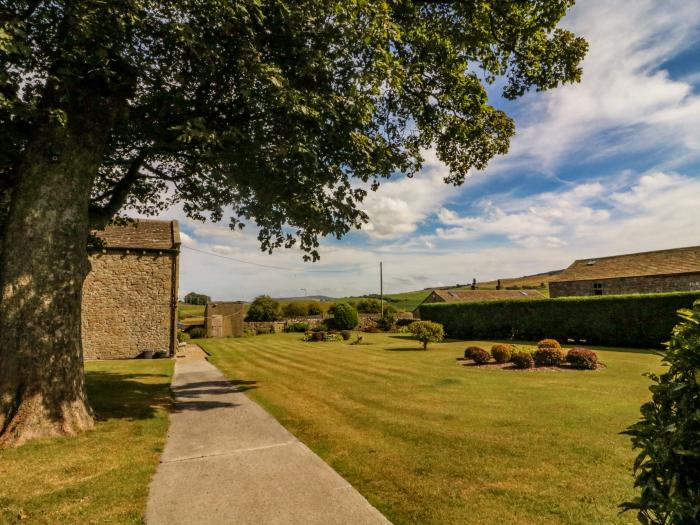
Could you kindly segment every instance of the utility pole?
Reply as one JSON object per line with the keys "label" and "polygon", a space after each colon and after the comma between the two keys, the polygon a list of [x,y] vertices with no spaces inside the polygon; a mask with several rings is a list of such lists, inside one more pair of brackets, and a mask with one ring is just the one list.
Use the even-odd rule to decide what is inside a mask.
{"label": "utility pole", "polygon": [[381,314],[382,319],[384,316],[383,292],[383,262],[380,261],[380,296]]}

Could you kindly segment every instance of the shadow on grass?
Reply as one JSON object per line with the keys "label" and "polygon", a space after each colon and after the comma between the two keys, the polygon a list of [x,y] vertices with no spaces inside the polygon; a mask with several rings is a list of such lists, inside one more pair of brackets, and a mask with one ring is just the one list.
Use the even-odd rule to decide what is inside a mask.
{"label": "shadow on grass", "polygon": [[393,347],[385,348],[386,351],[401,352],[423,352],[427,351],[421,347],[423,346],[417,346],[415,347]]}
{"label": "shadow on grass", "polygon": [[169,387],[169,381],[160,379],[170,377],[166,374],[143,374],[119,373],[99,371],[87,371],[86,376],[86,382],[88,398],[98,420],[116,419],[149,419],[155,417],[156,411],[163,408],[167,409],[171,403]]}

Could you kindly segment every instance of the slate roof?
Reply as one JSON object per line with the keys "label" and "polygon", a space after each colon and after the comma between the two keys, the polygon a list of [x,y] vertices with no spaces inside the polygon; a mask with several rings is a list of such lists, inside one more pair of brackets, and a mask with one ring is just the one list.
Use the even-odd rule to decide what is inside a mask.
{"label": "slate roof", "polygon": [[545,297],[536,290],[466,290],[462,291],[442,290],[434,290],[433,293],[437,295],[446,302],[477,302],[507,300],[528,299],[541,299]]}
{"label": "slate roof", "polygon": [[589,280],[597,280],[615,278],[660,275],[668,275],[700,272],[700,246],[688,247],[639,253],[577,260],[562,273],[549,282]]}
{"label": "slate roof", "polygon": [[104,241],[104,247],[112,249],[157,250],[179,250],[180,242],[178,221],[168,221],[139,219],[122,225],[108,225],[104,230],[92,232]]}

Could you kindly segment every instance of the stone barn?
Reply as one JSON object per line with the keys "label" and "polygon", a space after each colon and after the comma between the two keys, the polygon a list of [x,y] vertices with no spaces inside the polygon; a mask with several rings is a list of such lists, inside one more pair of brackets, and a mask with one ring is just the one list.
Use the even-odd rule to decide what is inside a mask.
{"label": "stone barn", "polygon": [[639,253],[577,260],[549,283],[550,297],[556,297],[651,293],[659,293],[700,290],[700,246]]}
{"label": "stone barn", "polygon": [[[445,302],[483,302],[513,300],[522,300],[543,299],[546,297],[537,291],[529,289],[519,290],[480,290],[434,290],[420,303],[423,304]],[[420,305],[413,312],[413,318],[419,318],[420,314]]]}
{"label": "stone barn", "polygon": [[211,302],[206,305],[205,312],[205,324],[207,337],[228,337],[233,336],[238,337],[242,337],[244,333],[244,321],[245,315],[243,302]]}
{"label": "stone barn", "polygon": [[84,283],[82,306],[82,341],[86,359],[122,359],[135,358],[145,350],[164,351],[173,356],[176,347],[177,307],[180,237],[177,221],[138,220],[124,225],[110,225],[102,231],[93,233],[102,240],[102,247],[95,249],[90,256],[91,270]]}

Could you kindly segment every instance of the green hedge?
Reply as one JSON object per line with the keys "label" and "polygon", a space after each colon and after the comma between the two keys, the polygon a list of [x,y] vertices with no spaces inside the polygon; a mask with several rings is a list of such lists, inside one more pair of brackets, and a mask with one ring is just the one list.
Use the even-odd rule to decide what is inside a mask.
{"label": "green hedge", "polygon": [[462,339],[504,339],[537,340],[544,338],[554,338],[565,342],[570,339],[596,345],[657,348],[670,338],[672,328],[677,324],[676,310],[691,307],[694,301],[700,299],[700,291],[662,294],[574,297],[536,300],[519,300],[471,303],[432,303],[419,306],[421,318],[443,324],[448,337]]}

